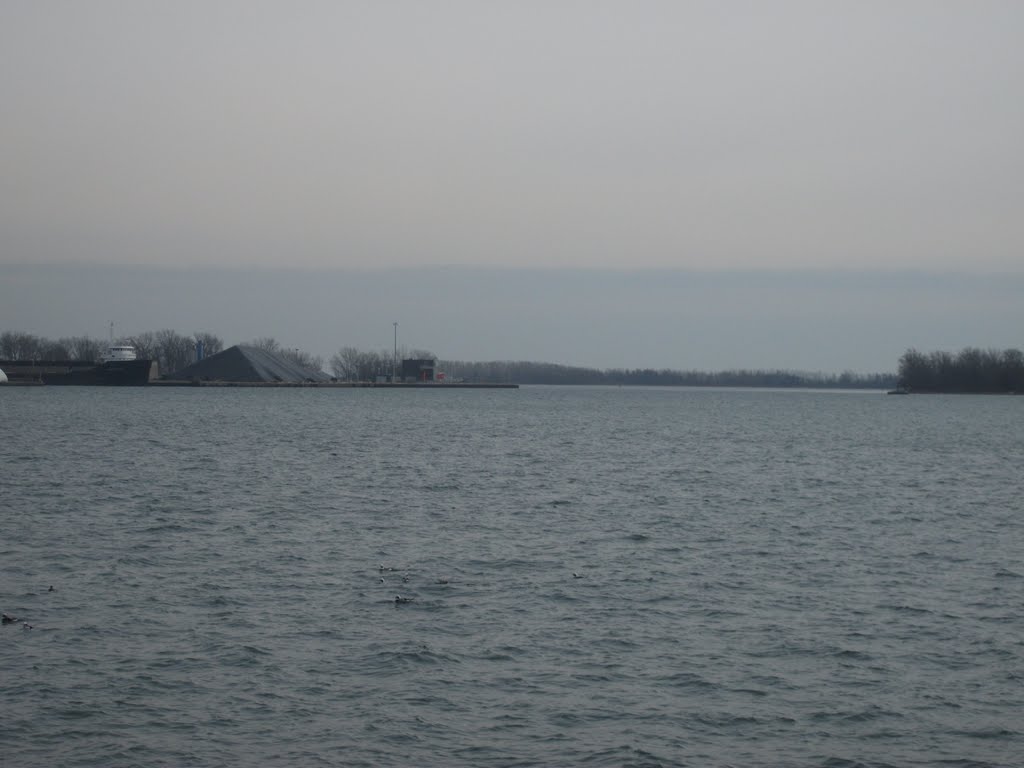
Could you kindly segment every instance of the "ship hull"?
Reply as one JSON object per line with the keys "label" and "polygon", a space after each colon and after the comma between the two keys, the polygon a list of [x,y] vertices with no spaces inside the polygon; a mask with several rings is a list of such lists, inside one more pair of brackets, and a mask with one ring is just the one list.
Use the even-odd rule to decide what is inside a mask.
{"label": "ship hull", "polygon": [[141,386],[147,384],[156,377],[156,363],[151,360],[136,359],[137,360],[111,361],[99,364],[80,361],[4,361],[0,366],[7,374],[12,383],[26,383],[33,382],[48,385],[119,386]]}

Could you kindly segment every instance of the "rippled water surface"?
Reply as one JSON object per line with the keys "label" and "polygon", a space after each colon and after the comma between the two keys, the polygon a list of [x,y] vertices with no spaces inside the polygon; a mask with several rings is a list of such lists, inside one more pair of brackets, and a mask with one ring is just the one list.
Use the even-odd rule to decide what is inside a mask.
{"label": "rippled water surface", "polygon": [[0,761],[20,766],[483,766],[580,765],[805,766],[912,765],[1013,766],[1024,764],[1024,397],[889,397],[867,393],[556,388],[486,391],[39,388],[0,388],[0,609],[34,625],[6,624],[0,631]]}

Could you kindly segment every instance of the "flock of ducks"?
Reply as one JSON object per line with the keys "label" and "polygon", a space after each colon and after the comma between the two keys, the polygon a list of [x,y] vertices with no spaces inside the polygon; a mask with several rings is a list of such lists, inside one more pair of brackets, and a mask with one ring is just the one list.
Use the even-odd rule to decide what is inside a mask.
{"label": "flock of ducks", "polygon": [[[396,594],[393,601],[396,605],[401,604],[405,604],[414,602],[416,598]],[[382,574],[386,572],[395,572],[395,568],[386,566],[383,564],[379,564],[379,572]],[[435,583],[442,585],[446,585],[450,582],[448,578],[438,578]],[[401,576],[403,583],[408,583],[411,579],[407,572]],[[385,577],[380,576],[379,581],[382,584],[386,583]]]}
{"label": "flock of ducks", "polygon": [[[0,618],[3,625],[15,624],[21,621],[23,629],[33,629],[32,625],[6,613],[1,613]],[[393,601],[397,605],[415,602],[415,598],[396,594]],[[379,574],[387,572],[394,572],[395,568],[379,564]],[[434,581],[438,585],[448,585],[451,581],[447,578],[439,578]],[[401,576],[403,583],[408,583],[411,579],[407,572]],[[572,575],[574,579],[579,579],[584,577],[582,575],[574,571]],[[382,574],[379,579],[380,584],[387,583]],[[52,592],[56,591],[52,584],[47,591]]]}
{"label": "flock of ducks", "polygon": [[[17,617],[5,613],[1,613],[0,616],[0,622],[3,625],[15,624],[20,622],[23,629],[31,630],[34,627],[26,621],[21,620]],[[54,586],[50,585],[47,592],[56,592]]]}

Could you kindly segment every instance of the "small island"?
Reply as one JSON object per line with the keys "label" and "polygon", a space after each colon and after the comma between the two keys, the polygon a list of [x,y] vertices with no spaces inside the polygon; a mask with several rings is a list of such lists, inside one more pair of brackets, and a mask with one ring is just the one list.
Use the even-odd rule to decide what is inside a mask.
{"label": "small island", "polygon": [[944,351],[925,353],[912,349],[907,350],[899,360],[897,388],[894,393],[1013,394],[1024,393],[1024,353],[1017,349],[996,350],[968,347],[955,354]]}

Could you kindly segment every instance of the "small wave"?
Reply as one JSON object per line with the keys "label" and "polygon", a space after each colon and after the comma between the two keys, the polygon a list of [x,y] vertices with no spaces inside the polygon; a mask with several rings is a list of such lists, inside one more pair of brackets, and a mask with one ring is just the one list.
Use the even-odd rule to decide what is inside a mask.
{"label": "small wave", "polygon": [[950,733],[957,735],[975,739],[996,739],[1011,738],[1019,736],[1020,732],[1001,727],[988,727],[990,728],[969,729],[955,730]]}
{"label": "small wave", "polygon": [[855,712],[818,712],[811,715],[811,720],[818,722],[836,722],[853,723],[868,722],[886,718],[903,718],[901,713],[875,706],[870,706],[863,710]]}
{"label": "small wave", "polygon": [[104,714],[101,710],[97,710],[96,705],[83,703],[79,706],[75,707],[68,707],[57,710],[55,713],[58,717],[64,720],[74,720],[87,719],[95,716]]}
{"label": "small wave", "polygon": [[726,609],[717,608],[713,609],[706,609],[700,614],[706,618],[724,618],[743,617],[747,615],[742,612],[728,610]]}
{"label": "small wave", "polygon": [[835,657],[842,659],[849,659],[865,661],[869,661],[874,658],[871,654],[861,651],[849,649],[838,649],[831,654]]}
{"label": "small wave", "polygon": [[272,652],[266,649],[251,645],[243,645],[243,646],[224,649],[219,655],[219,661],[223,664],[230,666],[246,667],[257,666],[263,663],[264,658],[273,656]]}
{"label": "small wave", "polygon": [[758,698],[768,696],[768,692],[760,689],[748,688],[738,687],[740,688],[733,688],[727,689],[731,692],[747,694]]}
{"label": "small wave", "polygon": [[931,610],[914,606],[895,604],[880,604],[876,607],[880,609],[889,610],[902,613],[916,614],[925,615],[934,613]]}
{"label": "small wave", "polygon": [[665,678],[665,682],[676,687],[700,690],[709,690],[716,689],[718,686],[695,673],[689,672],[681,672],[669,676]]}
{"label": "small wave", "polygon": [[172,523],[168,523],[158,524],[139,529],[138,533],[155,533],[178,532],[186,532],[195,530],[195,526],[188,526],[177,523]]}
{"label": "small wave", "polygon": [[728,730],[739,727],[758,724],[764,722],[763,719],[752,715],[740,715],[727,712],[713,713],[702,713],[694,714],[693,719],[696,722],[713,729],[723,729]]}
{"label": "small wave", "polygon": [[663,768],[677,764],[676,762],[664,759],[643,749],[631,746],[621,746],[603,750],[586,755],[578,761],[580,765],[613,766],[620,768]]}
{"label": "small wave", "polygon": [[415,649],[388,651],[382,651],[365,660],[365,666],[360,667],[374,676],[388,675],[418,667],[454,664],[460,663],[460,659],[452,655],[433,651],[425,645]]}

